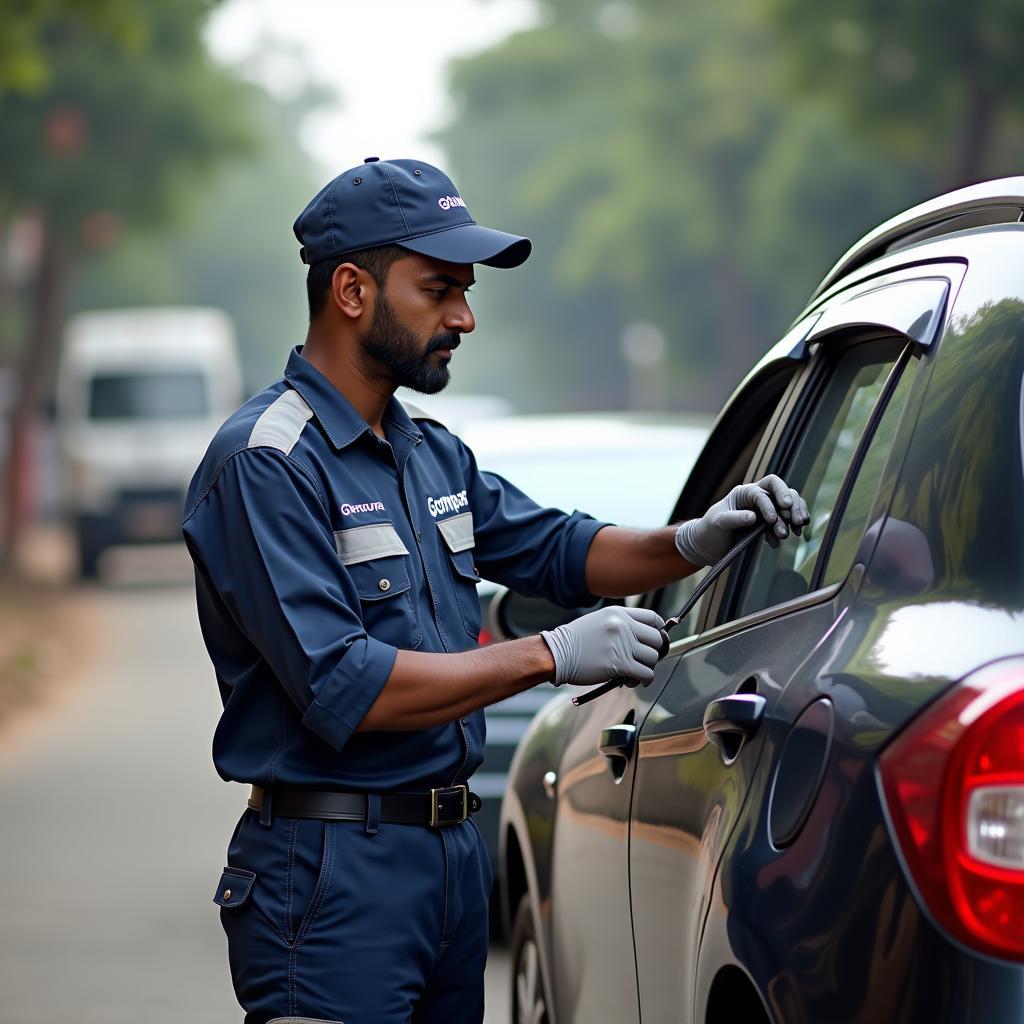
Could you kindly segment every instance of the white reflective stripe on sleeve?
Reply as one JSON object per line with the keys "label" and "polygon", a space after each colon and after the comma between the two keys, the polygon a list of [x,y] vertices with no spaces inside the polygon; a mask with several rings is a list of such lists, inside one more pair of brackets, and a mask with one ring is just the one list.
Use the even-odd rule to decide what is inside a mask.
{"label": "white reflective stripe on sleeve", "polygon": [[409,553],[394,527],[389,523],[362,526],[333,532],[338,553],[344,565],[351,565],[371,560],[375,558],[397,555],[405,555]]}
{"label": "white reflective stripe on sleeve", "polygon": [[295,390],[289,389],[276,399],[260,416],[254,425],[246,447],[273,447],[289,455],[298,440],[305,425],[313,416],[312,410]]}
{"label": "white reflective stripe on sleeve", "polygon": [[449,548],[454,553],[472,549],[475,542],[472,512],[465,512],[436,522],[436,524]]}

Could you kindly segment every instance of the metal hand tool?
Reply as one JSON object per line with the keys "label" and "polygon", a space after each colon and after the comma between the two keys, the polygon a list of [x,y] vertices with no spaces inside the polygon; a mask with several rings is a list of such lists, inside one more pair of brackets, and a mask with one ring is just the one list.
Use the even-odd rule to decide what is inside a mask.
{"label": "metal hand tool", "polygon": [[[664,658],[668,652],[670,644],[669,631],[679,625],[698,601],[723,571],[727,568],[765,532],[769,525],[766,521],[762,520],[754,527],[715,564],[696,587],[684,605],[677,614],[666,620],[662,630],[663,638],[659,659]],[[572,704],[577,707],[589,702],[622,685],[631,685],[632,681],[617,676],[580,695],[571,698]]]}

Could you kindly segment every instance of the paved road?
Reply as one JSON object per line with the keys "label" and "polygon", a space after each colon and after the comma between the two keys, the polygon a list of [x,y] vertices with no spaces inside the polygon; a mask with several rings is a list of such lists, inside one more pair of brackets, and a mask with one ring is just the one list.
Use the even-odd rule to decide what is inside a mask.
{"label": "paved road", "polygon": [[[28,716],[0,740],[0,1024],[221,1024],[242,1019],[228,982],[224,940],[211,895],[218,878],[227,839],[243,801],[242,788],[221,783],[210,765],[209,744],[220,705],[195,618],[192,590],[187,585],[122,584],[93,591],[98,654],[44,711]],[[504,951],[493,951],[488,972],[488,1024],[505,1024],[508,965]],[[164,576],[182,576],[177,554],[163,566]]]}

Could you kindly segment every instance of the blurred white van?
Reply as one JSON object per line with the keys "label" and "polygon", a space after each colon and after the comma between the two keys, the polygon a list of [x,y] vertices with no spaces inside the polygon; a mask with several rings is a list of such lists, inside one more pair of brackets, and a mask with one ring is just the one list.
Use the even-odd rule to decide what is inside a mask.
{"label": "blurred white van", "polygon": [[66,327],[57,382],[56,411],[63,475],[63,504],[77,538],[82,577],[96,577],[102,552],[116,544],[179,540],[185,489],[217,427],[242,401],[241,376],[231,321],[223,312],[210,308],[173,307],[97,311],[72,316]]}

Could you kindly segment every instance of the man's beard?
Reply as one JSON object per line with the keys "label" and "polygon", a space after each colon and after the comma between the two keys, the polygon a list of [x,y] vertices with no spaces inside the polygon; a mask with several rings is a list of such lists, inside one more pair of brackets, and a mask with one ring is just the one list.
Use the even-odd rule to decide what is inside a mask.
{"label": "man's beard", "polygon": [[377,298],[374,318],[367,335],[362,344],[364,353],[386,369],[390,378],[399,386],[404,386],[423,394],[434,394],[446,387],[450,380],[450,372],[446,361],[435,367],[428,362],[428,355],[442,348],[455,349],[461,342],[461,334],[446,332],[431,337],[424,352],[416,335],[400,322],[393,308],[379,291]]}

